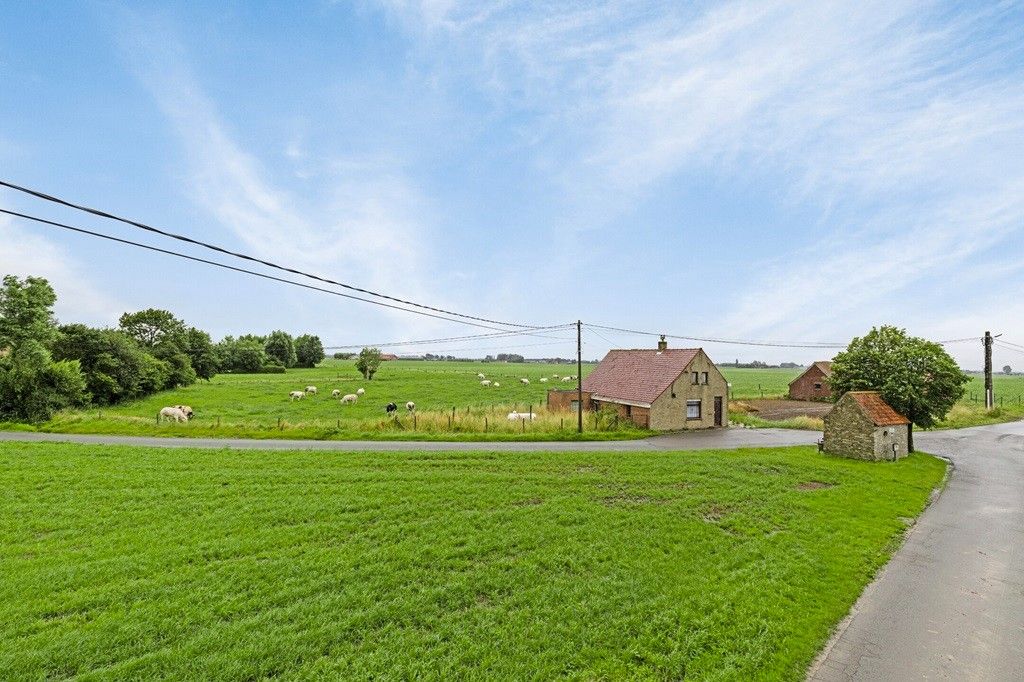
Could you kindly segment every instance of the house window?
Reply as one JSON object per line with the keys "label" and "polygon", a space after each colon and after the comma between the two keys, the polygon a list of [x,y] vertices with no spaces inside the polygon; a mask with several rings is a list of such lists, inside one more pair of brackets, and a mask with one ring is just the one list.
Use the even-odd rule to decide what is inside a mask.
{"label": "house window", "polygon": [[579,403],[577,400],[573,400],[572,402],[571,400],[571,410],[576,413],[579,409]]}
{"label": "house window", "polygon": [[822,389],[822,384],[820,383],[814,383],[814,388],[815,390],[819,390]]}
{"label": "house window", "polygon": [[705,385],[709,384],[709,373],[707,372],[702,372],[701,379],[701,383]]}
{"label": "house window", "polygon": [[701,400],[687,400],[687,420],[697,420],[701,419]]}
{"label": "house window", "polygon": [[625,409],[625,415],[627,418],[631,417],[631,406],[626,404]]}
{"label": "house window", "polygon": [[692,381],[693,385],[695,385],[699,384],[699,372],[693,372],[692,375]]}

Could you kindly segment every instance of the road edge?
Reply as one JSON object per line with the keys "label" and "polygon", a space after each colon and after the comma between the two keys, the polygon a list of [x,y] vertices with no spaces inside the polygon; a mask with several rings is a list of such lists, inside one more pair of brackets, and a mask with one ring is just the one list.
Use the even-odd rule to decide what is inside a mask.
{"label": "road edge", "polygon": [[845,616],[834,627],[827,641],[807,669],[804,679],[809,682],[815,678],[827,659],[832,650],[859,612],[859,607],[866,596],[883,578],[899,552],[903,550],[913,533],[918,532],[919,521],[942,495],[956,468],[954,462],[946,456],[924,453],[946,462],[947,466],[944,476],[932,490],[924,507],[917,517],[909,524],[903,533],[900,543],[886,564],[876,573],[874,577],[864,588]]}

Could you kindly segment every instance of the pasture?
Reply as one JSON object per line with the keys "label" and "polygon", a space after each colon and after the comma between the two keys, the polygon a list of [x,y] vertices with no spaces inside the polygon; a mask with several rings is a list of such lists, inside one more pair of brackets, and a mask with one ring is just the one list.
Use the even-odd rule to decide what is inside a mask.
{"label": "pasture", "polygon": [[897,463],[871,463],[826,457],[812,448],[664,453],[332,453],[140,448],[7,443],[0,454],[0,679],[266,679],[552,678],[605,679],[802,679],[805,668],[861,591],[898,545],[907,522],[919,514],[945,471],[941,461],[919,453]]}

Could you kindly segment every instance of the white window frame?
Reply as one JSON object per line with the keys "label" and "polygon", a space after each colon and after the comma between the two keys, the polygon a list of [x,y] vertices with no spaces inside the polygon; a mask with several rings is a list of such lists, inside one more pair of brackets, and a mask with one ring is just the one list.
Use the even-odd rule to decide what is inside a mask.
{"label": "white window frame", "polygon": [[[686,407],[686,417],[688,421],[702,419],[702,401],[698,399],[694,400],[687,400]],[[691,416],[691,408],[696,408],[696,416]]]}

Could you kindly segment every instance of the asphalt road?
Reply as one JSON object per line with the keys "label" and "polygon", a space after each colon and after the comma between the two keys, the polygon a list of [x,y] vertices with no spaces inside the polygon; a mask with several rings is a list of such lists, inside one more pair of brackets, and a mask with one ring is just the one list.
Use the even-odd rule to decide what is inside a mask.
{"label": "asphalt road", "polygon": [[875,582],[868,587],[808,678],[815,681],[856,680],[1024,680],[1024,421],[1008,424],[950,431],[915,434],[915,445],[921,450],[948,457],[955,465],[945,490],[917,521],[903,545]]}
{"label": "asphalt road", "polygon": [[476,450],[501,451],[634,451],[657,450],[728,449],[744,447],[765,447],[813,444],[821,437],[820,432],[779,429],[753,429],[731,428],[680,434],[666,434],[639,440],[614,441],[539,442],[344,441],[298,440],[255,440],[245,439],[144,437],[0,431],[0,441],[57,442],[115,445],[131,445],[157,447],[181,447],[277,450],[399,451]]}

